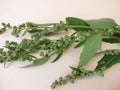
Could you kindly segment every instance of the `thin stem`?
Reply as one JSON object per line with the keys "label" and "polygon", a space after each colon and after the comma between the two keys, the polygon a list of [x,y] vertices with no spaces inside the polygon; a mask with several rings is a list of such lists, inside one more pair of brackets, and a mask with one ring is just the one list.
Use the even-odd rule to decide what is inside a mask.
{"label": "thin stem", "polygon": [[102,50],[104,51],[100,51],[95,54],[102,54],[106,52],[106,50]]}
{"label": "thin stem", "polygon": [[94,28],[89,26],[85,26],[75,25],[68,25],[70,26],[66,26],[64,27],[71,28],[83,28],[92,29],[96,29]]}
{"label": "thin stem", "polygon": [[[103,50],[96,53],[97,54],[102,54],[106,52],[107,50],[108,52],[107,48],[106,50]],[[109,49],[109,51],[112,50],[120,50],[118,49]]]}
{"label": "thin stem", "polygon": [[47,26],[37,26],[37,28],[49,28],[53,29],[53,27]]}
{"label": "thin stem", "polygon": [[59,23],[47,23],[45,24],[36,24],[34,25],[41,26],[49,26],[54,25]]}

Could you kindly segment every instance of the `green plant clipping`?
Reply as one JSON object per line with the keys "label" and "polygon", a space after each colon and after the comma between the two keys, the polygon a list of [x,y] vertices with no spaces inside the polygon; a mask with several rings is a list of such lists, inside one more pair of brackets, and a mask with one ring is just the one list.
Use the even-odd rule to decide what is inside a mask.
{"label": "green plant clipping", "polygon": [[80,67],[87,64],[93,57],[96,53],[97,51],[101,49],[102,42],[102,38],[101,34],[95,34],[89,37],[88,38],[86,42],[83,50],[80,56],[80,58],[79,67]]}
{"label": "green plant clipping", "polygon": [[[27,68],[39,66],[44,64],[49,61],[48,60],[52,59],[51,63],[54,63],[58,61],[65,52],[68,49],[73,46],[75,50],[82,47],[80,46],[84,46],[82,52],[80,54],[78,66],[74,67],[70,65],[70,69],[72,70],[70,74],[69,74],[64,77],[59,77],[59,79],[54,81],[50,86],[52,90],[53,89],[54,89],[65,84],[68,82],[74,83],[76,79],[80,78],[87,78],[93,75],[97,74],[101,76],[104,76],[104,71],[108,69],[114,65],[118,63],[120,63],[120,49],[110,49],[103,51],[102,51],[101,47],[103,42],[109,43],[112,44],[118,44],[119,46],[120,40],[120,25],[117,24],[113,19],[109,18],[105,18],[90,20],[86,20],[76,17],[66,17],[64,21],[62,21],[55,23],[47,23],[39,24],[31,22],[29,22],[23,23],[17,26],[13,26],[9,23],[6,23],[2,22],[1,25],[0,30],[0,34],[4,33],[8,30],[10,30],[12,35],[18,38],[21,36],[24,38],[19,43],[14,41],[5,41],[5,44],[3,48],[0,48],[0,63],[3,63],[5,68],[8,65],[6,64],[10,62],[21,61],[21,62],[28,61],[32,63],[29,65],[24,66],[21,68]],[[94,70],[85,70],[83,66],[88,64],[88,62],[95,56],[100,54],[103,54],[103,57],[98,61],[98,65],[96,66]],[[49,36],[56,36],[59,38],[51,39],[49,38]],[[25,38],[26,34],[30,34],[30,38]],[[66,33],[70,31],[72,33]],[[64,34],[62,35],[58,36],[60,35],[58,34]],[[38,54],[37,56],[34,54]]]}

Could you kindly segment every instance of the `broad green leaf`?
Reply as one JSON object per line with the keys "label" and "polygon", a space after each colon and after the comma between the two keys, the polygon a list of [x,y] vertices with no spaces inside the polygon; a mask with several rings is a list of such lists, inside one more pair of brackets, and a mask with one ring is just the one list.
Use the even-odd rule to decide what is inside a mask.
{"label": "broad green leaf", "polygon": [[115,64],[120,63],[120,53],[116,55],[104,55],[98,63],[98,64],[95,70],[97,70],[101,69],[105,70],[111,67]]}
{"label": "broad green leaf", "polygon": [[52,61],[52,63],[56,62],[62,55],[63,52],[59,52],[61,53],[58,53],[57,57]]}
{"label": "broad green leaf", "polygon": [[96,35],[92,35],[89,37],[88,38],[86,41],[85,45],[80,57],[79,67],[87,64],[93,57],[96,53],[97,51],[101,49],[102,39],[102,38],[101,34],[94,34]]}
{"label": "broad green leaf", "polygon": [[114,37],[110,38],[103,38],[103,41],[109,43],[120,43],[120,38]]}
{"label": "broad green leaf", "polygon": [[116,23],[113,19],[109,18],[101,18],[103,19],[90,20],[86,20],[86,21],[91,27],[95,28],[104,29],[108,28],[112,28],[118,25]]}
{"label": "broad green leaf", "polygon": [[[84,20],[79,18],[73,17],[67,17],[66,19],[67,25],[82,26],[89,26],[89,24]],[[90,28],[84,27],[73,27],[73,28],[75,31],[88,30]]]}
{"label": "broad green leaf", "polygon": [[37,59],[32,62],[34,63],[26,66],[21,67],[24,68],[33,67],[41,65],[45,63],[49,60],[50,57],[42,57],[44,58]]}
{"label": "broad green leaf", "polygon": [[85,44],[86,40],[84,40],[80,42],[73,48],[78,48]]}

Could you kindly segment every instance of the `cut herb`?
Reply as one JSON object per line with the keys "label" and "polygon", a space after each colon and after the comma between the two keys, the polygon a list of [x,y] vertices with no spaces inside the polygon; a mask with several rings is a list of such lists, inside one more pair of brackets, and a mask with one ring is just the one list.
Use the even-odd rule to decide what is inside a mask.
{"label": "cut herb", "polygon": [[[4,67],[8,62],[20,61],[24,61],[27,60],[32,62],[32,64],[22,67],[24,68],[36,66],[39,66],[46,63],[50,58],[55,57],[53,61],[51,62],[53,63],[59,60],[60,56],[61,57],[65,50],[69,48],[69,46],[72,46],[72,44],[75,44],[74,48],[80,48],[83,44],[84,46],[83,50],[80,55],[80,59],[79,63],[77,67],[70,67],[72,70],[71,74],[68,75],[64,78],[60,77],[59,80],[56,80],[52,83],[51,88],[54,89],[58,86],[64,85],[68,82],[74,83],[74,82],[77,78],[81,78],[88,77],[95,74],[98,74],[103,76],[103,71],[106,70],[111,67],[115,64],[120,62],[120,50],[115,50],[117,49],[102,51],[98,52],[98,50],[101,50],[102,42],[112,43],[116,44],[120,43],[120,27],[114,20],[109,18],[105,18],[93,20],[84,20],[79,18],[73,17],[67,17],[66,16],[65,21],[61,21],[57,23],[36,24],[32,22],[28,22],[15,26],[10,25],[10,23],[1,23],[0,34],[1,34],[8,30],[11,30],[11,34],[15,36],[15,37],[19,37],[21,32],[23,37],[28,33],[29,33],[31,37],[32,38],[28,39],[24,38],[19,43],[14,41],[6,41],[4,48],[0,48],[0,63],[4,63]],[[85,65],[97,54],[101,53],[100,52],[104,53],[104,55],[98,63],[97,67],[92,71],[86,70],[82,67]],[[52,40],[48,37],[51,35],[57,35],[61,32],[65,34],[57,39]],[[72,34],[65,33],[68,31],[74,31],[75,32],[71,32]],[[38,57],[34,55],[34,53],[38,53],[39,55]],[[6,48],[6,50],[3,49]]]}

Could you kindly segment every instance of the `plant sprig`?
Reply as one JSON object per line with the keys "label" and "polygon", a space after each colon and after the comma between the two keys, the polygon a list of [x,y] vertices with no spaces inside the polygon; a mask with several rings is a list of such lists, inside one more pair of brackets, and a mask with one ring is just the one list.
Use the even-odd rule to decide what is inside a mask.
{"label": "plant sprig", "polygon": [[83,69],[85,68],[78,67],[80,68],[70,67],[72,69],[71,74],[70,74],[66,76],[64,77],[66,78],[60,77],[59,78],[59,79],[54,81],[51,85],[51,88],[54,89],[59,86],[61,86],[65,84],[67,84],[67,82],[69,82],[74,83],[76,79],[81,78],[87,78],[93,75],[98,74],[101,76],[103,76],[103,74],[102,70],[94,70],[96,71],[88,70]]}
{"label": "plant sprig", "polygon": [[[28,22],[15,26],[10,25],[10,23],[1,23],[0,33],[2,34],[3,33],[8,30],[11,30],[11,34],[15,36],[15,37],[19,37],[21,32],[23,37],[24,36],[28,33],[30,34],[31,38],[27,39],[26,38],[22,39],[20,43],[12,41],[6,41],[4,48],[0,48],[0,63],[4,63],[5,66],[7,62],[22,61],[28,60],[32,62],[32,64],[22,67],[25,68],[29,67],[38,66],[44,64],[50,59],[53,59],[52,63],[56,62],[62,55],[66,49],[68,49],[73,43],[77,44],[73,47],[75,48],[79,48],[84,45],[83,51],[80,55],[80,59],[79,63],[77,67],[71,67],[72,71],[70,75],[65,76],[65,78],[60,77],[59,80],[54,81],[51,86],[52,89],[54,89],[58,86],[64,85],[68,82],[70,82],[74,83],[74,82],[77,78],[81,78],[88,77],[92,75],[97,74],[103,75],[103,71],[106,70],[111,67],[115,64],[120,62],[120,50],[118,49],[109,50],[101,51],[101,46],[103,42],[114,44],[112,43],[120,43],[120,27],[114,20],[109,18],[105,18],[93,20],[84,20],[79,18],[73,17],[68,17],[64,20],[66,21],[61,21],[57,23],[36,24],[32,22]],[[84,70],[83,66],[88,64],[88,63],[95,55],[101,53],[105,55],[100,59],[95,69],[91,71],[89,70]],[[56,39],[53,40],[48,37],[51,35],[59,35],[61,32],[66,34]],[[75,31],[71,34],[67,34],[66,32],[69,31]],[[38,55],[40,56],[33,55],[36,53],[40,54]],[[4,50],[5,47],[8,50]]]}

